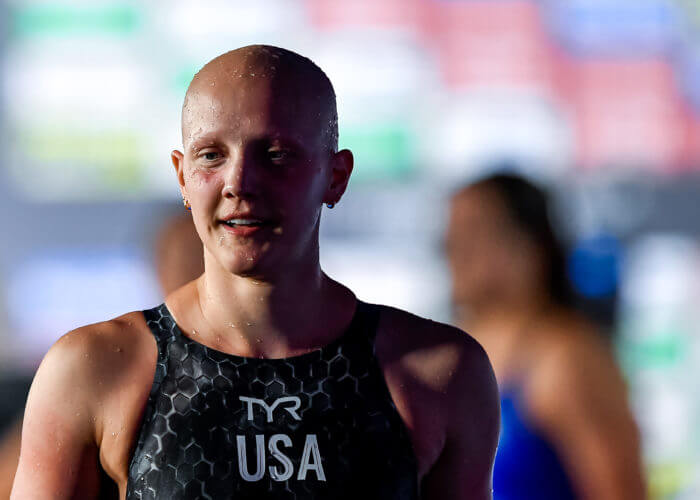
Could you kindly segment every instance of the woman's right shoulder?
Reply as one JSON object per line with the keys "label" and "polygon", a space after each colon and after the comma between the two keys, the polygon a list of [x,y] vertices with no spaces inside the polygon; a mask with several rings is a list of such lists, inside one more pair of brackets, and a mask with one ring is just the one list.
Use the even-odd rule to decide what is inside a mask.
{"label": "woman's right shoulder", "polygon": [[101,382],[106,379],[105,374],[126,373],[148,361],[155,361],[157,354],[157,346],[141,311],[133,311],[112,319],[83,326],[69,332],[60,337],[49,350],[41,364],[62,371],[68,369],[77,376]]}
{"label": "woman's right shoulder", "polygon": [[68,332],[60,337],[52,347],[49,352],[56,350],[81,353],[82,354],[96,354],[105,349],[113,351],[126,346],[135,342],[142,342],[149,332],[143,312],[139,311],[133,311],[108,320],[85,325]]}

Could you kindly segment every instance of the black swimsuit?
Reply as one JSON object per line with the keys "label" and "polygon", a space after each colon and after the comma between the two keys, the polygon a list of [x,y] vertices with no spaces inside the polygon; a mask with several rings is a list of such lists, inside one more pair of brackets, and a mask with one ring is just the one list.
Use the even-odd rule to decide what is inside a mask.
{"label": "black swimsuit", "polygon": [[379,314],[378,307],[358,301],[357,309],[349,327],[339,339],[318,350],[294,357],[278,359],[246,358],[213,350],[184,336],[164,304],[143,313],[158,345],[158,358],[154,380],[129,470],[126,499],[306,499],[417,500],[418,494],[416,461],[406,429],[393,403],[374,351],[374,342]]}

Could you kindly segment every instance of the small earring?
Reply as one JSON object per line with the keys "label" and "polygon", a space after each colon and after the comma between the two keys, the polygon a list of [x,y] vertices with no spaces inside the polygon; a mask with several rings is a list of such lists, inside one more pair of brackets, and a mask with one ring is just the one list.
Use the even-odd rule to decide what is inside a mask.
{"label": "small earring", "polygon": [[191,207],[188,201],[183,196],[183,204],[186,209],[191,211]]}
{"label": "small earring", "polygon": [[334,208],[335,204],[333,203],[328,203],[326,204],[327,208],[331,209]]}

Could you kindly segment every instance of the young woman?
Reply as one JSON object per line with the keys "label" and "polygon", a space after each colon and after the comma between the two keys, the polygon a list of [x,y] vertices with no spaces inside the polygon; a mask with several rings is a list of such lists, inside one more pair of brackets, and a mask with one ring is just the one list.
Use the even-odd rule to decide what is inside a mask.
{"label": "young woman", "polygon": [[45,357],[31,390],[24,423],[22,451],[12,498],[96,498],[107,485],[115,485],[120,498],[391,499],[491,499],[491,474],[499,423],[497,387],[487,357],[478,344],[464,332],[389,307],[366,304],[320,270],[318,235],[321,208],[340,202],[353,168],[352,153],[337,148],[337,115],[333,88],[324,73],[308,59],[284,49],[251,45],[216,57],[195,76],[188,90],[182,112],[183,150],[171,153],[177,181],[204,248],[205,274],[170,294],[161,306],[76,330],[61,338]]}
{"label": "young woman", "polygon": [[566,277],[564,255],[550,225],[546,195],[523,178],[499,173],[460,190],[452,199],[447,248],[453,279],[453,299],[458,325],[473,333],[486,350],[494,367],[501,391],[502,431],[494,472],[494,499],[499,500],[564,500],[576,498],[602,500],[638,500],[645,498],[637,430],[627,404],[625,385],[609,348],[590,324],[572,310]]}

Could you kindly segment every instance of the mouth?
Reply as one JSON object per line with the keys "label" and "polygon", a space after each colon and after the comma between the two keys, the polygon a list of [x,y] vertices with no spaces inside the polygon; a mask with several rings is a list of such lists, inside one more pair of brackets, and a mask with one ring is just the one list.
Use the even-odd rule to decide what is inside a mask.
{"label": "mouth", "polygon": [[225,230],[232,233],[237,236],[251,236],[265,228],[273,226],[272,222],[267,220],[253,217],[237,217],[233,218],[228,218],[220,221]]}
{"label": "mouth", "polygon": [[239,227],[258,227],[262,226],[266,224],[266,222],[260,219],[248,218],[234,218],[230,219],[221,221],[225,225],[232,228]]}

